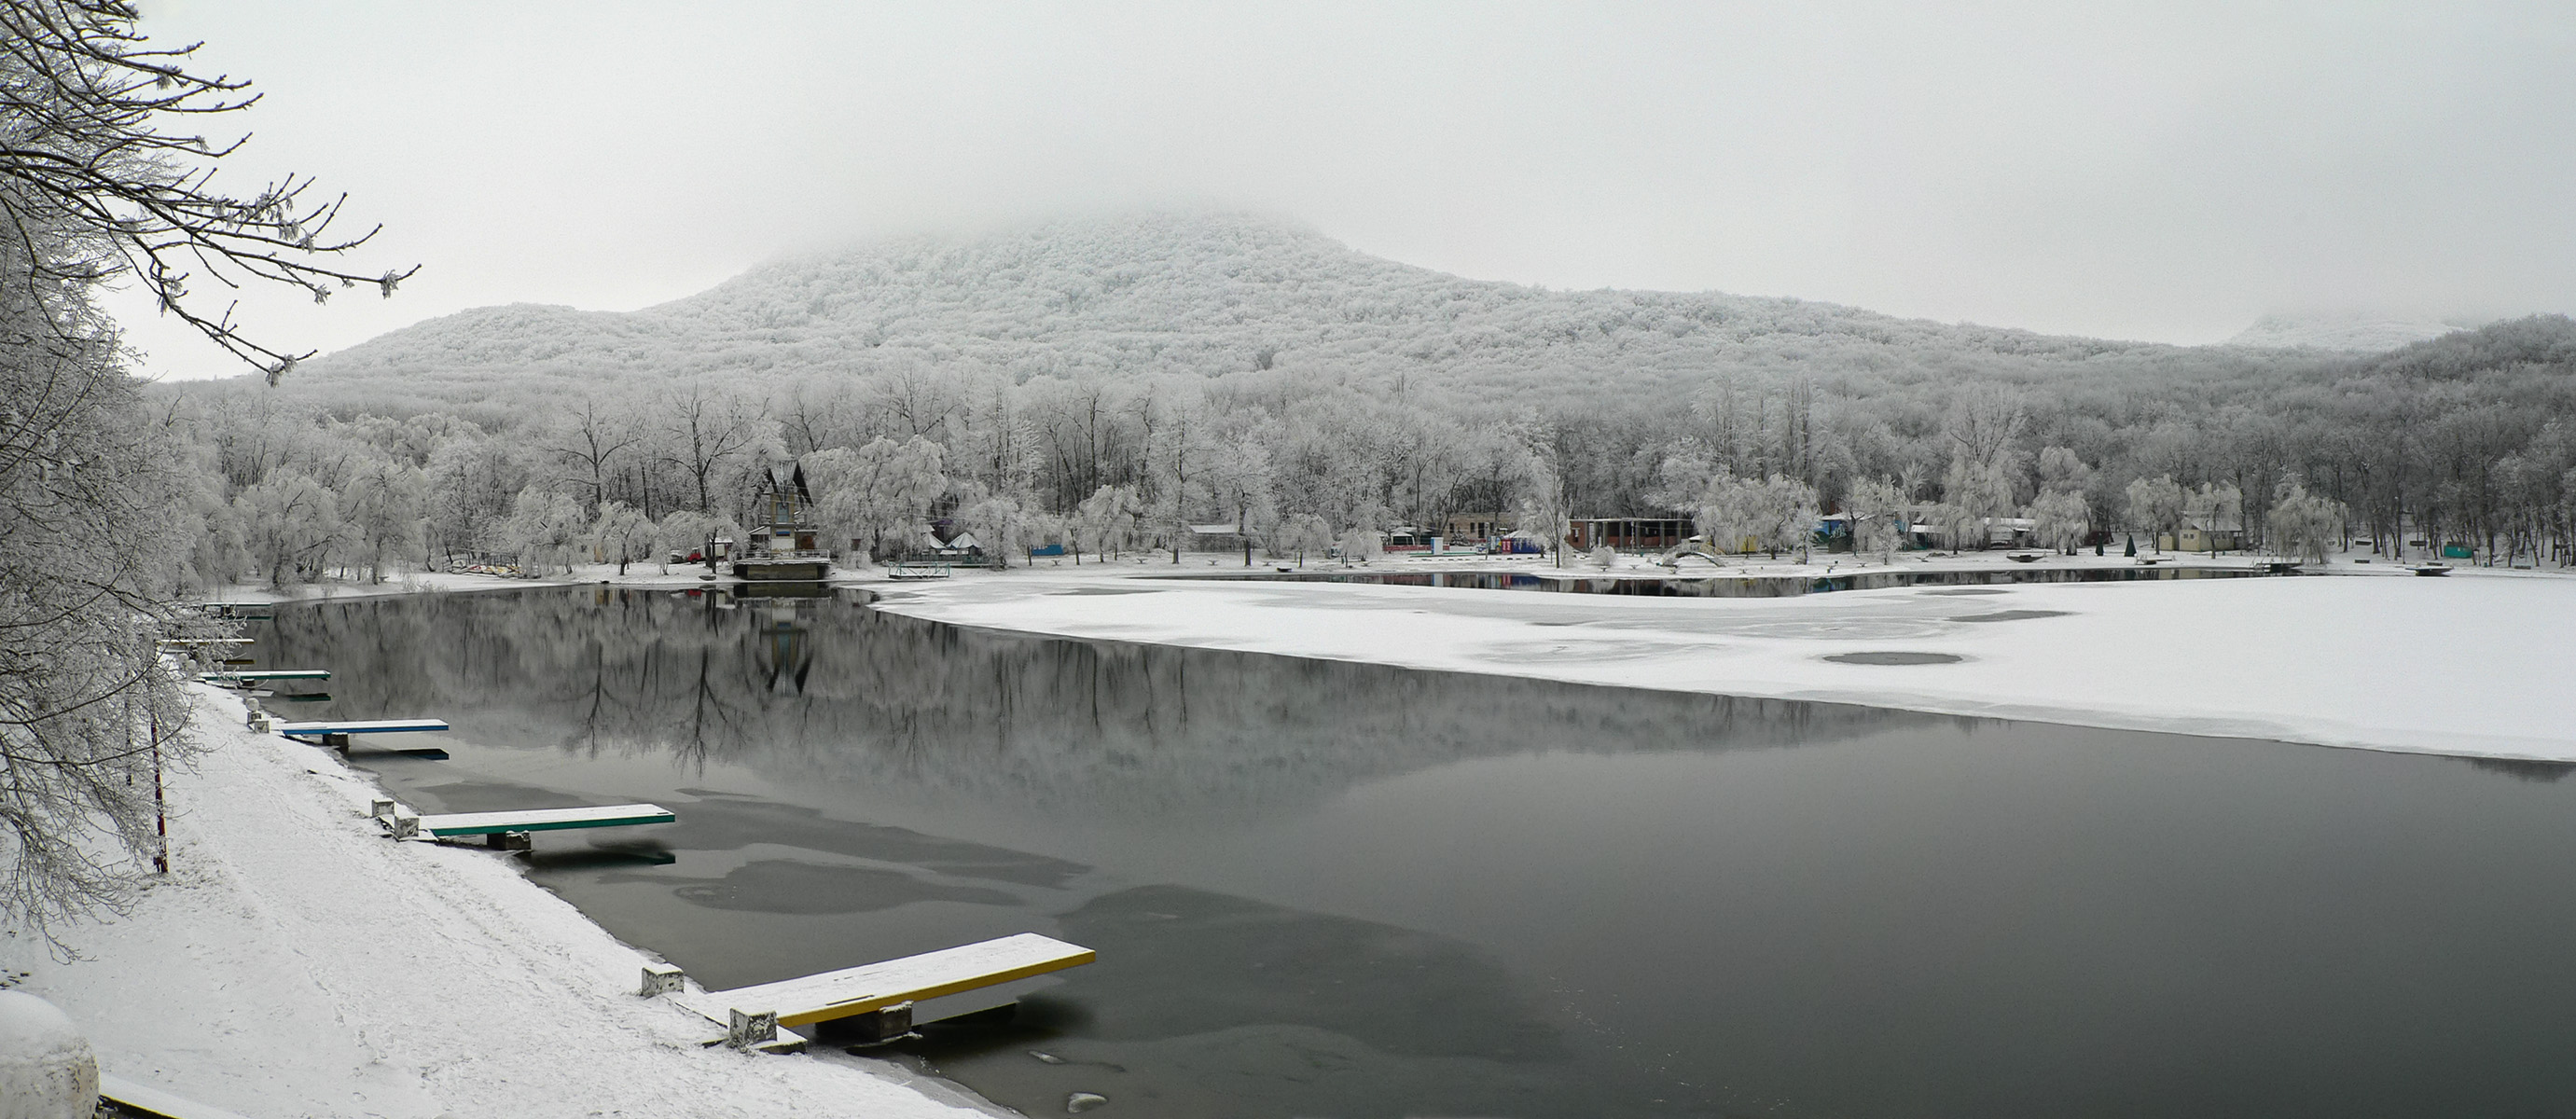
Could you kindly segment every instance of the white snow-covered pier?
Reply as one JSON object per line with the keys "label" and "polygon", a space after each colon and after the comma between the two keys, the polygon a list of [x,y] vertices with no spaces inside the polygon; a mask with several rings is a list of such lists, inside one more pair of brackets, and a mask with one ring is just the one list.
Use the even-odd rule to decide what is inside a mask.
{"label": "white snow-covered pier", "polygon": [[438,732],[451,730],[450,723],[432,717],[382,720],[314,721],[280,722],[274,728],[278,734],[301,739],[328,739],[333,736],[380,733]]}
{"label": "white snow-covered pier", "polygon": [[888,1014],[871,1032],[881,1037],[905,1033],[914,1021],[909,1011],[916,1003],[1039,976],[1092,962],[1096,957],[1094,950],[1031,932],[967,945],[803,977],[723,991],[672,994],[672,1000],[729,1029],[727,1041],[738,1046],[770,1042],[775,1027],[801,1026]]}

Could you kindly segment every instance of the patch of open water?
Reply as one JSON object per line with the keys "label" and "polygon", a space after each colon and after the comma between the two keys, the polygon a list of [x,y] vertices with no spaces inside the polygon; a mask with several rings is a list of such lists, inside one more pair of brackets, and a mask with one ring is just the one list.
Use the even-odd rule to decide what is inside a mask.
{"label": "patch of open water", "polygon": [[1034,1115],[1080,1100],[1103,1116],[1807,1116],[2543,1114],[2575,1097],[2576,793],[2564,767],[2398,755],[1591,687],[1236,653],[1013,636],[882,614],[855,593],[795,600],[579,588],[287,606],[253,629],[262,666],[332,668],[330,715],[447,717],[449,761],[360,755],[402,798],[433,812],[656,799],[680,824],[597,836],[541,835],[528,872],[626,940],[657,950],[713,987],[759,982],[1032,929],[1098,948],[1101,960],[1026,998],[1016,1017],[935,1028],[899,1054]]}

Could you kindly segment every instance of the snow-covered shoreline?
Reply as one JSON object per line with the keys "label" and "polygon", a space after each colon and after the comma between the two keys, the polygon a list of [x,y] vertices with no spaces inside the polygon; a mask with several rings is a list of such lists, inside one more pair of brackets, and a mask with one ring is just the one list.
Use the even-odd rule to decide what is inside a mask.
{"label": "snow-covered shoreline", "polygon": [[127,916],[68,924],[57,931],[80,958],[57,962],[26,932],[0,939],[0,969],[28,974],[14,986],[55,1002],[89,1035],[105,1071],[257,1119],[289,1117],[614,1116],[870,1115],[909,1119],[990,1115],[957,1089],[880,1062],[766,1056],[699,1044],[717,1032],[704,1018],[635,991],[646,955],[616,940],[497,853],[386,839],[366,811],[376,786],[325,750],[243,730],[239,703],[208,688],[199,697],[204,755],[169,772],[173,873],[148,879]]}

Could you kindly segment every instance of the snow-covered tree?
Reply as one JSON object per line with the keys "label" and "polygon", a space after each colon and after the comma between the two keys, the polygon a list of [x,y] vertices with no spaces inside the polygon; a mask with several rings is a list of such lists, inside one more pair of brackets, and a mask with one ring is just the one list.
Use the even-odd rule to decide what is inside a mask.
{"label": "snow-covered tree", "polygon": [[668,558],[658,547],[661,529],[641,512],[617,500],[602,503],[583,540],[597,557],[617,563],[620,576],[626,574],[630,563],[660,554]]}
{"label": "snow-covered tree", "polygon": [[1320,516],[1310,513],[1301,513],[1286,518],[1281,524],[1272,540],[1270,551],[1274,556],[1296,555],[1299,568],[1304,566],[1310,553],[1321,555],[1333,546],[1330,525]]}
{"label": "snow-covered tree", "polygon": [[2328,555],[2340,546],[2346,512],[2339,504],[2308,492],[2297,478],[2284,478],[2276,489],[2266,524],[2274,550],[2279,554],[2311,562],[2324,562]]}
{"label": "snow-covered tree", "polygon": [[1517,503],[1519,531],[1531,534],[1553,553],[1555,563],[1562,567],[1565,536],[1572,516],[1571,497],[1565,487],[1555,454],[1547,450],[1535,450],[1526,458]]}
{"label": "snow-covered tree", "polygon": [[1104,486],[1080,503],[1071,520],[1077,540],[1076,551],[1078,561],[1080,543],[1086,541],[1104,563],[1130,544],[1134,535],[1136,522],[1134,495],[1126,486]]}
{"label": "snow-covered tree", "polygon": [[1712,551],[1720,555],[1739,554],[1761,546],[1760,531],[1768,517],[1762,483],[1754,480],[1739,478],[1722,467],[1705,484],[1693,518],[1695,527]]}
{"label": "snow-covered tree", "polygon": [[2042,493],[2025,513],[2034,523],[2034,536],[2042,546],[2072,555],[2090,530],[2089,505],[2080,492],[2053,489]]}
{"label": "snow-covered tree", "polygon": [[2144,477],[2131,481],[2126,490],[2128,518],[2132,526],[2145,529],[2155,542],[2154,547],[2161,551],[2161,537],[2178,527],[2185,513],[2186,494],[2182,487],[2168,475],[2150,479]]}
{"label": "snow-covered tree", "polygon": [[589,528],[590,520],[583,515],[578,501],[568,495],[540,489],[524,490],[513,503],[511,516],[501,529],[502,538],[523,567],[534,574],[551,565],[563,566],[568,574],[572,568],[572,553]]}
{"label": "snow-covered tree", "polygon": [[926,438],[912,435],[901,442],[881,436],[856,449],[836,448],[810,454],[803,463],[816,498],[816,519],[831,538],[865,541],[858,558],[866,562],[886,553],[890,540],[907,548],[927,520],[931,507],[949,490],[951,481],[944,469],[945,448]]}
{"label": "snow-covered tree", "polygon": [[369,582],[381,583],[388,558],[415,562],[421,558],[430,484],[420,470],[408,465],[382,459],[371,461],[354,473],[340,493],[340,510],[349,530],[351,558],[363,566]]}
{"label": "snow-covered tree", "polygon": [[[187,753],[191,703],[157,647],[161,639],[212,635],[176,601],[192,506],[175,468],[189,458],[144,406],[143,386],[123,365],[123,342],[93,299],[102,287],[123,283],[149,293],[156,308],[268,373],[272,385],[306,354],[253,341],[226,312],[207,307],[251,279],[296,286],[318,299],[362,281],[389,294],[408,270],[366,277],[333,261],[365,240],[331,231],[340,203],[306,201],[310,179],[289,175],[247,198],[224,192],[214,170],[232,148],[214,115],[248,107],[247,82],[189,73],[191,48],[146,44],[130,3],[4,0],[0,11],[0,275],[0,629],[0,922],[50,938],[53,920],[119,904],[132,872],[148,864],[168,869],[153,826],[154,766]],[[246,515],[291,498],[329,503],[331,490],[307,475],[245,504]]]}
{"label": "snow-covered tree", "polygon": [[1037,527],[1030,513],[1019,500],[1007,495],[994,495],[961,507],[955,515],[954,522],[961,530],[973,534],[995,567],[1006,567],[1011,556],[1024,554],[1033,541],[1032,529]]}
{"label": "snow-covered tree", "polygon": [[319,579],[349,538],[349,529],[341,514],[337,495],[312,478],[290,467],[271,472],[269,480],[245,489],[234,501],[236,516],[245,527],[245,545],[272,588]]}
{"label": "snow-covered tree", "polygon": [[1782,552],[1805,547],[1812,539],[1820,514],[1814,489],[1805,483],[1774,473],[1751,494],[1753,515],[1752,534],[1771,558],[1777,559]]}
{"label": "snow-covered tree", "polygon": [[1845,504],[1845,512],[1849,520],[1854,551],[1856,555],[1878,554],[1882,562],[1892,562],[1896,550],[1904,543],[1897,523],[1906,513],[1906,503],[1893,482],[1879,476],[1855,480]]}

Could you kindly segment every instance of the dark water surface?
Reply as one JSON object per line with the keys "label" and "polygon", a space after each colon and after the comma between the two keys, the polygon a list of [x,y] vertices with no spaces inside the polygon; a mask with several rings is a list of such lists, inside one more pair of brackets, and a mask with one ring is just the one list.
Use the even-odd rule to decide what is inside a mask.
{"label": "dark water surface", "polygon": [[712,987],[754,983],[1032,929],[1098,948],[1100,961],[1025,999],[1016,1018],[939,1028],[904,1055],[1032,1115],[1063,1114],[1069,1092],[1107,1095],[1101,1116],[2366,1116],[2567,1114],[2576,1093],[2576,787],[2557,764],[2494,763],[1554,684],[1230,653],[1022,637],[921,622],[871,610],[860,595],[760,601],[600,587],[291,606],[255,629],[262,667],[331,668],[329,716],[444,716],[450,761],[358,755],[415,806],[454,811],[655,799],[682,820],[662,829],[540,835],[530,873],[624,939],[660,952]]}

